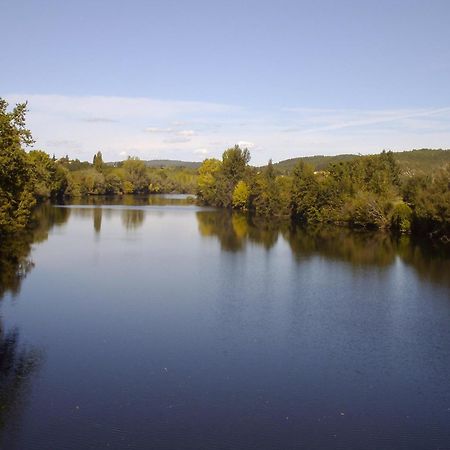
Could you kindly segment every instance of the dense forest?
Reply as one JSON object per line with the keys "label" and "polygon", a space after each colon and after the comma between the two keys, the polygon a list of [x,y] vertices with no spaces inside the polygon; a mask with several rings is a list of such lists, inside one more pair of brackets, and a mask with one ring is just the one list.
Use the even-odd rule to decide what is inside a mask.
{"label": "dense forest", "polygon": [[[402,174],[406,175],[429,174],[450,163],[450,151],[440,149],[436,150],[424,149],[418,149],[416,150],[395,152],[393,156],[398,164]],[[332,164],[337,164],[343,162],[348,162],[359,157],[361,155],[349,154],[340,154],[342,155],[329,156],[319,155],[295,158],[281,161],[274,165],[279,172],[285,174],[291,173],[298,163],[302,161],[312,166],[315,171],[326,170]]]}
{"label": "dense forest", "polygon": [[270,160],[266,167],[258,169],[249,166],[250,155],[248,151],[237,146],[224,151],[222,160],[206,159],[199,169],[198,198],[205,204],[254,212],[259,215],[292,219],[301,223],[325,223],[344,224],[357,227],[388,229],[398,232],[415,232],[431,234],[448,242],[450,219],[450,164],[430,174],[409,174],[402,171],[392,152],[383,151],[380,155],[361,156],[330,164],[325,170],[315,171],[313,167],[300,159],[289,174],[279,173]]}
{"label": "dense forest", "polygon": [[28,224],[33,206],[42,200],[89,195],[109,195],[163,193],[196,193],[201,204],[239,210],[259,216],[267,216],[275,220],[290,220],[304,224],[323,223],[343,224],[358,227],[387,229],[397,232],[414,232],[440,238],[446,243],[450,236],[450,151],[437,151],[421,150],[399,154],[388,152],[370,156],[343,155],[332,157],[319,156],[286,161],[258,168],[250,166],[250,152],[237,146],[224,151],[221,159],[207,159],[197,168],[197,164],[165,164],[161,162],[146,162],[133,157],[118,163],[104,163],[101,151],[94,154],[92,163],[66,157],[57,159],[40,150],[25,151],[25,147],[33,144],[32,136],[25,123],[26,104],[19,104],[9,111],[7,101],[0,99],[0,234],[10,233],[24,228]]}

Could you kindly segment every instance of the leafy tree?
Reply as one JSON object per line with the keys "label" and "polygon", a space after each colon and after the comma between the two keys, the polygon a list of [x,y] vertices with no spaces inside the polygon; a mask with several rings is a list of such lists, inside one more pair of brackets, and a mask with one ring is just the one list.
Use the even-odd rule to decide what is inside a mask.
{"label": "leafy tree", "polygon": [[321,218],[319,210],[318,198],[319,190],[319,185],[313,171],[312,167],[302,161],[300,161],[295,168],[293,173],[292,190],[292,214],[295,219],[302,222],[309,222],[320,221]]}
{"label": "leafy tree", "polygon": [[112,195],[119,194],[122,190],[122,181],[120,177],[116,174],[114,173],[108,173],[105,177],[105,194]]}
{"label": "leafy tree", "polygon": [[255,210],[258,214],[269,216],[282,215],[287,212],[282,209],[279,185],[271,159],[269,162],[263,173],[258,174],[256,178],[256,182],[254,186],[253,194],[253,203]]}
{"label": "leafy tree", "polygon": [[60,162],[56,162],[45,152],[37,150],[32,150],[28,155],[32,168],[32,180],[34,188],[34,194],[39,199],[43,199],[59,197],[63,196],[66,190],[68,183],[67,178],[68,172]]}
{"label": "leafy tree", "polygon": [[94,169],[98,171],[98,172],[102,172],[104,168],[104,165],[101,151],[99,151],[95,154],[93,158],[93,163]]}
{"label": "leafy tree", "polygon": [[35,203],[35,199],[33,195],[33,187],[31,183],[32,168],[27,155],[21,145],[31,145],[33,141],[30,131],[25,127],[26,103],[18,104],[8,113],[8,102],[0,98],[0,233],[10,232],[24,227],[28,222],[31,210]]}
{"label": "leafy tree", "polygon": [[248,185],[241,179],[236,185],[233,193],[232,200],[232,204],[233,208],[245,210],[248,209],[250,195],[250,191]]}
{"label": "leafy tree", "polygon": [[221,170],[222,164],[219,160],[212,158],[210,159],[205,159],[202,164],[198,170],[197,193],[199,200],[203,203],[213,205],[217,203],[217,177]]}
{"label": "leafy tree", "polygon": [[250,158],[250,152],[246,149],[242,149],[237,145],[228,149],[223,153],[221,169],[217,177],[217,206],[230,207],[232,204],[232,195],[236,185],[241,180],[245,179]]}
{"label": "leafy tree", "polygon": [[247,166],[250,160],[250,154],[248,149],[241,149],[237,144],[232,148],[230,148],[225,151],[222,156],[222,164],[221,171],[225,179],[234,187],[237,183],[245,177],[246,171]]}
{"label": "leafy tree", "polygon": [[129,182],[128,188],[132,186],[132,193],[143,193],[148,191],[149,182],[147,173],[145,163],[136,157],[130,157],[125,161],[123,163],[123,167],[125,174],[125,180]]}

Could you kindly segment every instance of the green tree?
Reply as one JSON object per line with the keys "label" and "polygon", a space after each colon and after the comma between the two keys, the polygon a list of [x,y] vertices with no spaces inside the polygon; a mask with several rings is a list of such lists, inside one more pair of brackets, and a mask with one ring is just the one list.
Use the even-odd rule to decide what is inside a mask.
{"label": "green tree", "polygon": [[205,159],[198,170],[197,191],[197,195],[200,201],[205,204],[213,205],[217,205],[217,179],[221,169],[222,165],[221,161],[212,158],[210,159]]}
{"label": "green tree", "polygon": [[94,155],[93,159],[93,163],[94,169],[98,171],[98,172],[102,172],[104,168],[102,153],[103,152],[99,151]]}
{"label": "green tree", "polygon": [[22,146],[32,145],[33,141],[31,132],[25,127],[26,103],[18,104],[8,113],[8,102],[0,98],[0,233],[10,232],[24,227],[28,222],[32,208],[35,202],[31,180],[32,176],[32,168],[27,155]]}
{"label": "green tree", "polygon": [[129,183],[128,188],[132,187],[132,193],[143,193],[148,191],[149,181],[146,168],[145,163],[136,157],[130,157],[125,161],[123,163],[123,167],[125,174],[125,180]]}
{"label": "green tree", "polygon": [[250,191],[248,185],[241,179],[236,185],[233,193],[232,200],[232,204],[233,208],[238,209],[247,210],[249,205]]}
{"label": "green tree", "polygon": [[289,212],[285,209],[287,205],[283,204],[280,189],[280,183],[277,178],[271,159],[264,171],[257,176],[253,191],[253,205],[257,213],[258,214],[268,216],[282,216]]}
{"label": "green tree", "polygon": [[227,149],[222,156],[222,162],[221,169],[218,173],[216,179],[216,206],[228,207],[232,206],[232,195],[236,185],[241,180],[245,180],[248,173],[248,163],[250,159],[250,152],[246,149],[242,149],[237,145],[232,148]]}
{"label": "green tree", "polygon": [[247,148],[241,149],[237,144],[232,148],[230,148],[225,151],[222,156],[222,166],[221,170],[223,175],[225,179],[231,183],[233,187],[241,180],[245,177],[246,169],[250,160],[250,154]]}
{"label": "green tree", "polygon": [[319,183],[315,175],[312,167],[301,160],[296,166],[293,173],[292,188],[292,195],[291,199],[292,205],[292,214],[295,219],[302,222],[312,222],[321,220],[320,209],[318,202],[319,190],[320,190]]}

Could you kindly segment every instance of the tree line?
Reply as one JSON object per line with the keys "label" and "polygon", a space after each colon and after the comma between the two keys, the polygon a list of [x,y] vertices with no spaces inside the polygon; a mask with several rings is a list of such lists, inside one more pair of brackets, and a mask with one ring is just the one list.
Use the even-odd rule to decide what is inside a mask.
{"label": "tree line", "polygon": [[252,212],[258,215],[289,219],[301,224],[330,223],[377,229],[387,229],[397,232],[410,232],[427,233],[447,241],[450,236],[450,166],[443,167],[434,174],[403,176],[392,152],[383,151],[380,155],[361,156],[330,165],[326,170],[316,171],[301,159],[290,174],[279,173],[270,160],[266,167],[260,169],[249,166],[250,154],[248,150],[236,146],[225,151],[221,159],[206,159],[199,169],[197,196],[203,204]]}
{"label": "tree line", "polygon": [[146,167],[145,163],[137,158],[132,157],[114,166],[105,164],[101,152],[95,153],[92,163],[72,160],[67,157],[57,159],[40,150],[32,150],[28,152],[24,149],[34,143],[31,133],[26,127],[25,118],[27,107],[26,103],[19,104],[10,110],[6,101],[0,98],[0,235],[21,230],[28,224],[32,210],[36,203],[48,199],[89,195],[141,194],[154,193],[195,193],[197,176],[196,170],[191,168],[165,167]]}
{"label": "tree line", "polygon": [[65,196],[165,193],[196,193],[198,200],[202,204],[244,211],[256,215],[302,223],[331,223],[370,228],[387,229],[397,232],[415,232],[440,237],[446,241],[450,235],[450,165],[429,174],[415,175],[402,173],[392,152],[383,152],[379,155],[361,156],[331,164],[324,170],[316,171],[301,159],[290,172],[278,170],[270,161],[265,168],[250,167],[250,152],[237,146],[226,150],[220,159],[206,159],[198,169],[174,167],[148,167],[139,158],[130,158],[116,165],[104,163],[101,151],[95,154],[91,163],[72,160],[67,156],[58,160],[39,150],[25,151],[25,147],[33,144],[32,135],[25,125],[26,103],[17,105],[9,112],[7,102],[0,98],[0,235],[25,227],[29,221],[32,209],[37,202],[50,198],[61,198]]}

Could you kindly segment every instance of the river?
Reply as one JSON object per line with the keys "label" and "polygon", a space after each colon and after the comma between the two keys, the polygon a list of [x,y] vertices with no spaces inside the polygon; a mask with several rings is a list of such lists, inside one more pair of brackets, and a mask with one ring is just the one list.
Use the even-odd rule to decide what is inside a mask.
{"label": "river", "polygon": [[450,441],[450,256],[441,248],[404,236],[397,239],[383,233],[357,232],[337,227],[303,229],[196,206],[183,196],[153,196],[147,197],[95,198],[63,205],[44,205],[36,211],[36,228],[13,241],[0,243],[0,440],[4,450],[58,449],[284,449],[449,449]]}

